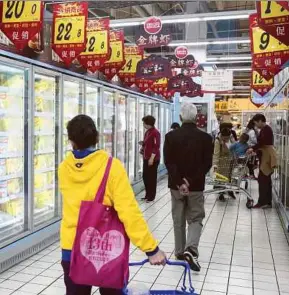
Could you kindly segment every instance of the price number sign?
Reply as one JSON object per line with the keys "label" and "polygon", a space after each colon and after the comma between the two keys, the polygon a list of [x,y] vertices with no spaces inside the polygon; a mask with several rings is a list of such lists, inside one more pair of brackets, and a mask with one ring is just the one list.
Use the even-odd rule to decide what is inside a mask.
{"label": "price number sign", "polygon": [[86,43],[86,30],[88,11],[88,6],[87,2],[67,2],[69,3],[57,4],[53,5],[53,40],[52,48],[56,52],[66,65],[69,65],[73,60],[79,56],[81,52],[85,49]]}
{"label": "price number sign", "polygon": [[37,22],[41,21],[42,5],[41,1],[3,1],[2,20],[3,23],[12,23],[33,22]]}
{"label": "price number sign", "polygon": [[87,39],[86,48],[82,55],[96,55],[94,54],[101,55],[106,55],[108,51],[108,41],[107,43],[108,37],[108,32],[106,31],[96,31],[94,32],[87,32]]}
{"label": "price number sign", "polygon": [[111,52],[111,56],[108,62],[109,63],[122,63],[124,59],[123,46],[123,41],[114,41],[110,43]]}
{"label": "price number sign", "polygon": [[252,76],[252,85],[255,86],[273,86],[273,79],[271,79],[268,81],[256,71],[253,71]]}
{"label": "price number sign", "polygon": [[282,1],[261,1],[257,3],[259,15],[261,19],[280,18],[289,16],[289,11],[288,11],[278,3]]}

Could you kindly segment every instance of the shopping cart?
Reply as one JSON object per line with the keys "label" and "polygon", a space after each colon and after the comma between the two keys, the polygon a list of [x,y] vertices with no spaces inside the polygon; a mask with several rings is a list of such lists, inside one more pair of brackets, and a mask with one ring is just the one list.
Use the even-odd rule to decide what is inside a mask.
{"label": "shopping cart", "polygon": [[[246,176],[248,160],[252,159],[250,155],[238,158],[234,157],[225,157],[220,159],[218,166],[215,171],[212,171],[206,178],[206,185],[212,185],[214,188],[203,191],[205,195],[230,192],[243,193],[247,198],[246,206],[249,210],[253,207],[254,203],[253,199],[250,193],[247,191],[248,187],[248,180]],[[241,187],[242,182],[245,182],[245,188]]]}
{"label": "shopping cart", "polygon": [[[181,290],[150,290],[149,293],[151,295],[198,295],[195,291],[192,285],[192,281],[189,264],[185,262],[177,262],[167,261],[167,265],[172,265],[184,267],[183,281],[182,285]],[[142,266],[145,264],[149,262],[149,260],[147,259],[143,261],[138,263],[131,263],[128,265],[133,266]],[[128,295],[128,290],[124,290],[124,295]],[[189,286],[188,289],[186,285],[187,281],[187,278],[188,277]]]}

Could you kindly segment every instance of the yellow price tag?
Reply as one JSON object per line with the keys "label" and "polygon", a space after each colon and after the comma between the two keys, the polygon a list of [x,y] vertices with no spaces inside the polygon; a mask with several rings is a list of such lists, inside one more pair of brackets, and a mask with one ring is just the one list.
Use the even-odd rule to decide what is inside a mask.
{"label": "yellow price tag", "polygon": [[3,1],[2,22],[5,23],[12,23],[33,22],[37,22],[41,21],[42,6],[41,1]]}
{"label": "yellow price tag", "polygon": [[261,18],[263,19],[274,18],[278,17],[289,16],[289,11],[285,10],[281,5],[277,3],[279,1],[260,1]]}
{"label": "yellow price tag", "polygon": [[58,45],[61,44],[73,44],[84,43],[85,29],[85,16],[76,16],[72,17],[60,17],[55,19],[55,25],[54,23],[55,29],[54,40],[54,44]]}
{"label": "yellow price tag", "polygon": [[87,37],[86,50],[80,55],[95,55],[93,54],[102,55],[106,55],[108,52],[108,41],[107,43],[108,37],[108,31],[94,31],[90,32],[87,32]]}
{"label": "yellow price tag", "polygon": [[126,63],[120,72],[121,73],[136,73],[137,66],[138,62],[142,60],[142,56],[140,55],[127,55],[125,56],[126,60]]}
{"label": "yellow price tag", "polygon": [[287,46],[282,43],[265,31],[258,27],[256,27],[252,29],[253,39],[253,52],[254,54],[265,53],[269,53],[279,51],[284,51],[289,50],[289,46]]}
{"label": "yellow price tag", "polygon": [[271,79],[268,81],[263,77],[256,71],[253,71],[252,75],[253,75],[252,79],[253,78],[252,82],[253,86],[273,86],[273,79]]}
{"label": "yellow price tag", "polygon": [[114,63],[123,62],[123,42],[121,41],[115,41],[110,43],[111,51],[111,56],[109,61],[107,62],[110,63]]}

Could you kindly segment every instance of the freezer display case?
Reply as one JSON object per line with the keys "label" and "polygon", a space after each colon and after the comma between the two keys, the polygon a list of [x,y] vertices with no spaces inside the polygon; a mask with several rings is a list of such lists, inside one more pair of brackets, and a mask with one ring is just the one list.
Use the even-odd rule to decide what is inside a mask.
{"label": "freezer display case", "polygon": [[56,125],[58,125],[56,114],[56,99],[58,91],[57,86],[57,78],[53,76],[48,76],[47,74],[35,73],[34,78],[34,222],[35,226],[48,221],[56,216],[56,187],[55,183],[56,177],[57,158],[56,145]]}
{"label": "freezer display case", "polygon": [[137,102],[136,98],[132,97],[129,98],[128,109],[128,158],[129,162],[128,173],[129,177],[132,183],[134,181],[136,177],[136,173],[135,169],[136,165],[136,160],[138,156],[136,146],[137,148],[137,120],[136,122],[137,116]]}
{"label": "freezer display case", "polygon": [[27,203],[27,196],[25,193],[24,185],[25,181],[24,176],[25,157],[24,136],[25,110],[24,112],[25,98],[25,89],[27,81],[25,78],[25,73],[24,69],[20,69],[0,64],[0,233],[0,241],[8,239],[25,231],[25,207]]}
{"label": "freezer display case", "polygon": [[99,117],[100,112],[99,107],[100,109],[99,89],[99,87],[94,86],[90,84],[86,84],[85,93],[85,113],[92,118],[95,122],[97,129],[100,130],[100,115]]}
{"label": "freezer display case", "polygon": [[[140,142],[142,142],[144,138],[145,130],[143,126],[143,122],[142,121],[143,117],[147,115],[148,114],[148,110],[147,101],[143,99],[139,99],[139,107],[138,126],[138,137]],[[138,174],[139,178],[142,174],[143,168],[143,159],[142,155],[139,156],[138,167]],[[139,154],[140,152],[142,147],[140,143],[139,146]]]}
{"label": "freezer display case", "polygon": [[66,126],[69,121],[70,120],[75,116],[83,112],[83,103],[82,99],[83,95],[82,90],[82,83],[79,81],[74,81],[66,79],[64,79],[63,84],[63,155],[65,156],[70,151],[72,150],[71,145],[68,139]]}
{"label": "freezer display case", "polygon": [[113,92],[105,91],[103,93],[103,131],[103,146],[106,151],[110,154],[114,156],[115,156],[115,150],[114,146],[115,142],[115,122],[116,108],[115,95]]}
{"label": "freezer display case", "polygon": [[117,136],[116,143],[116,157],[123,163],[126,168],[128,163],[127,158],[127,100],[126,96],[123,95],[119,93],[117,93],[117,111],[118,109],[117,116],[116,132],[117,130],[116,138]]}

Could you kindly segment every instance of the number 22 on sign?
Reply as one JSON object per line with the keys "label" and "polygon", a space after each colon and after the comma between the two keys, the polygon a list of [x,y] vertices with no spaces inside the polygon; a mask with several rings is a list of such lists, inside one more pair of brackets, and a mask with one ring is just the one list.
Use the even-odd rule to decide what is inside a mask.
{"label": "number 22 on sign", "polygon": [[37,22],[41,21],[41,10],[42,8],[41,1],[3,1],[3,5],[2,20],[3,23],[12,23],[33,22]]}
{"label": "number 22 on sign", "polygon": [[83,29],[85,26],[85,16],[76,16],[74,17],[63,17],[57,18],[56,17],[54,27],[55,25],[54,44],[58,45],[61,44],[71,44],[84,43],[84,39],[85,33]]}

